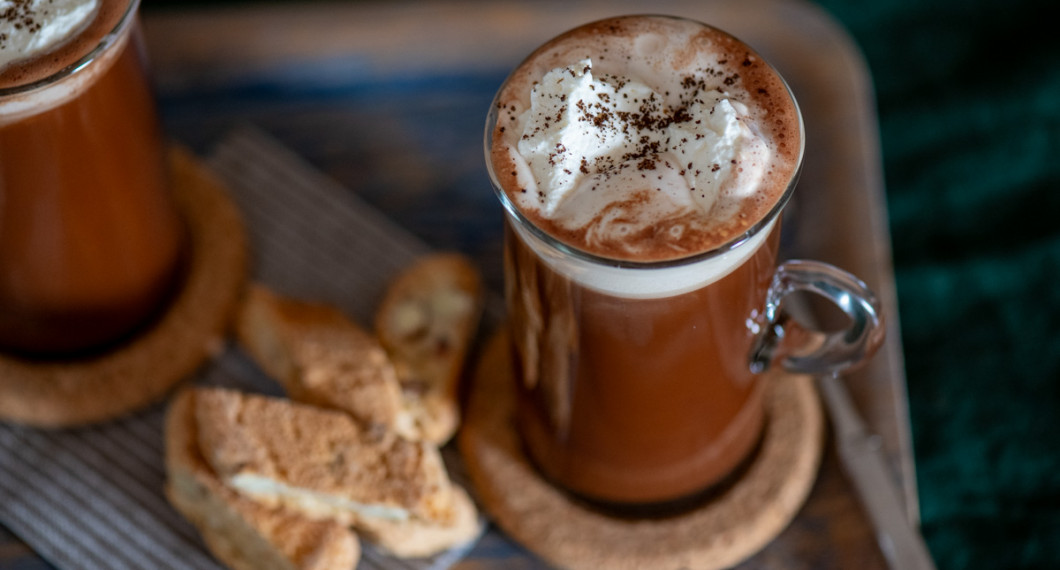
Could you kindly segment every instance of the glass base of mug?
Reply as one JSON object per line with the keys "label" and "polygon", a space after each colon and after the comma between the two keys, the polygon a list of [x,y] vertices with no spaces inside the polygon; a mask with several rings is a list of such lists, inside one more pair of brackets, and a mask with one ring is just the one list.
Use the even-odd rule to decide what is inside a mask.
{"label": "glass base of mug", "polygon": [[[189,246],[183,245],[178,251],[173,266],[159,283],[140,301],[123,308],[122,312],[85,312],[81,314],[40,315],[0,315],[0,354],[6,354],[28,361],[51,362],[89,359],[114,350],[150,329],[167,310],[183,287],[189,272],[190,257]],[[187,238],[182,237],[183,244]]]}
{"label": "glass base of mug", "polygon": [[728,474],[704,488],[676,498],[646,503],[616,502],[569,489],[548,477],[540,467],[534,464],[534,460],[524,447],[524,453],[539,475],[552,486],[561,491],[574,502],[588,509],[609,517],[629,519],[658,519],[679,516],[703,507],[727,492],[742,478],[756,461],[761,451],[767,430],[768,416],[763,418],[761,428],[750,451]]}

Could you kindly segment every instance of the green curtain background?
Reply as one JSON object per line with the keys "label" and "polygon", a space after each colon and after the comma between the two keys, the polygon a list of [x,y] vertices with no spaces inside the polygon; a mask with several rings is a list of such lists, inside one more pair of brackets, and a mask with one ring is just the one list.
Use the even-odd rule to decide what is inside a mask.
{"label": "green curtain background", "polygon": [[818,0],[852,35],[865,53],[876,86],[924,534],[940,569],[1060,568],[1060,193],[1060,36],[1056,33],[1055,4],[1030,0],[992,1],[926,0]]}

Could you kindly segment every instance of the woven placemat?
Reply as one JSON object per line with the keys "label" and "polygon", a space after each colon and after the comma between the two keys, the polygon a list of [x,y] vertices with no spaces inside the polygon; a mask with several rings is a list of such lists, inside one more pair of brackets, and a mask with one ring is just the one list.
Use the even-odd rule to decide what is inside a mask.
{"label": "woven placemat", "polygon": [[730,567],[753,555],[778,535],[794,517],[809,493],[818,472],[823,447],[824,427],[820,404],[811,377],[772,373],[765,376],[768,422],[761,449],[743,476],[722,494],[695,510],[671,518],[634,520],[612,518],[580,506],[543,481],[523,455],[513,422],[514,404],[507,335],[503,329],[489,340],[474,376],[459,446],[482,506],[510,536],[552,564],[565,568],[608,569],[709,569]]}
{"label": "woven placemat", "polygon": [[[56,568],[67,570],[223,570],[223,566],[210,555],[195,529],[169,505],[162,491],[165,483],[163,428],[166,405],[161,402],[111,421],[73,429],[41,429],[0,420],[0,523]],[[420,255],[430,251],[427,245],[269,136],[254,127],[242,127],[226,134],[199,164],[216,175],[246,225],[251,278],[292,296],[331,303],[362,323],[370,323],[381,294],[397,274]],[[262,373],[242,351],[229,342],[218,356],[209,358],[189,377],[192,382],[280,396],[283,388]],[[365,541],[358,570],[444,570],[466,555],[474,541],[428,558],[398,560]],[[469,487],[455,449],[442,450],[454,482]],[[218,247],[230,237],[215,234],[208,247]],[[161,367],[170,354],[163,352],[156,364]]]}
{"label": "woven placemat", "polygon": [[175,201],[184,218],[190,239],[188,269],[180,290],[156,322],[133,338],[111,351],[87,358],[59,361],[25,360],[0,353],[0,419],[41,427],[66,427],[109,420],[161,399],[172,386],[195,371],[210,354],[221,351],[228,322],[246,279],[246,238],[239,212],[227,196],[224,187],[202,168],[189,153],[176,147],[170,154],[172,185]]}

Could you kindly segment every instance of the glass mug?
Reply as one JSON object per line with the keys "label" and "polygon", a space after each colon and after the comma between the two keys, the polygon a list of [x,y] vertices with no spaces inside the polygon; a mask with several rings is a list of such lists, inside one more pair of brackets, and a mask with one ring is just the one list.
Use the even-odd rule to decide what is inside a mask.
{"label": "glass mug", "polygon": [[[495,99],[487,119],[485,147],[490,180],[505,212],[505,289],[517,398],[516,424],[528,457],[548,482],[596,505],[632,514],[664,512],[694,504],[733,478],[753,457],[763,435],[766,419],[761,373],[775,363],[798,373],[839,373],[867,359],[880,343],[884,333],[878,304],[870,290],[854,276],[822,262],[796,260],[777,265],[781,214],[797,183],[798,167],[767,215],[737,237],[716,248],[681,259],[655,262],[623,261],[598,256],[556,239],[530,220],[505,191],[491,158],[500,110]],[[805,329],[783,310],[784,300],[796,291],[808,291],[829,298],[850,317],[845,330],[826,333]],[[701,280],[724,266],[715,280]]]}
{"label": "glass mug", "polygon": [[120,340],[151,319],[172,293],[185,241],[183,226],[170,194],[163,137],[146,69],[146,61],[137,17],[138,1],[102,1],[94,20],[73,40],[53,51],[0,69],[0,351],[35,357],[52,357],[82,354]]}

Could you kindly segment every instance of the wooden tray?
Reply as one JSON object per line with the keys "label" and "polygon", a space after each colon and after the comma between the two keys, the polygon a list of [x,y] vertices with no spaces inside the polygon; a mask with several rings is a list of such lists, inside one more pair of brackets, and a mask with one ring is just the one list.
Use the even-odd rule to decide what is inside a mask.
{"label": "wooden tray", "polygon": [[[166,127],[172,136],[204,154],[231,127],[249,122],[263,129],[435,247],[460,249],[476,257],[494,291],[501,290],[501,213],[486,179],[481,139],[487,105],[506,73],[539,43],[576,24],[609,15],[650,12],[688,16],[728,30],[758,49],[788,79],[801,105],[809,133],[803,178],[787,215],[784,255],[823,259],[857,273],[880,294],[888,319],[888,341],[869,367],[848,379],[848,386],[868,425],[879,435],[895,478],[901,482],[911,520],[918,516],[899,329],[872,90],[865,64],[850,38],[820,9],[799,0],[536,2],[267,3],[145,10],[143,19]],[[741,568],[884,568],[873,534],[833,452],[829,451],[807,504],[786,532]],[[459,568],[538,568],[544,564],[494,529],[489,532]],[[1,561],[31,558],[0,529]]]}
{"label": "wooden tray", "polygon": [[[145,26],[168,129],[185,142],[205,148],[231,125],[250,121],[266,130],[433,245],[461,249],[476,257],[494,289],[500,291],[500,213],[485,176],[480,140],[489,99],[508,71],[542,41],[580,22],[621,13],[655,12],[693,17],[730,31],[762,52],[789,81],[804,113],[808,142],[803,176],[786,219],[785,257],[806,256],[834,263],[859,275],[881,296],[889,323],[888,340],[870,366],[848,379],[849,390],[869,426],[880,435],[896,479],[902,483],[911,520],[917,519],[915,486],[898,319],[871,81],[858,49],[834,21],[814,5],[794,0],[718,0],[711,2],[687,1],[566,3],[472,2],[277,4],[149,13]],[[748,567],[884,567],[871,531],[833,453],[827,455],[817,484],[803,512],[780,538],[747,563]],[[496,534],[487,536],[463,567],[479,567],[496,561],[534,567],[537,562]]]}

